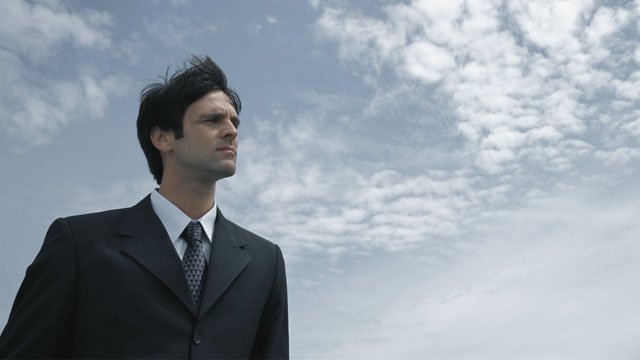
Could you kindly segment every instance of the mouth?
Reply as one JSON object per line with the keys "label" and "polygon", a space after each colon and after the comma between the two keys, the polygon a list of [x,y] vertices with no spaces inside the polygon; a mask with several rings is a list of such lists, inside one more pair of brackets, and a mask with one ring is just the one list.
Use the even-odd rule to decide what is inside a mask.
{"label": "mouth", "polygon": [[227,152],[231,153],[235,155],[236,155],[236,151],[235,147],[231,146],[224,146],[216,149],[216,151]]}

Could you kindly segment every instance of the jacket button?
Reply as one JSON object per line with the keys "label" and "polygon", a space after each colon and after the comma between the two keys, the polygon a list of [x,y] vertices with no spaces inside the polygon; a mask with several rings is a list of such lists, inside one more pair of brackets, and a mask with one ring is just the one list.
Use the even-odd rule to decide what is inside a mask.
{"label": "jacket button", "polygon": [[201,334],[198,332],[196,332],[193,337],[193,341],[195,345],[197,345],[201,343],[202,339]]}

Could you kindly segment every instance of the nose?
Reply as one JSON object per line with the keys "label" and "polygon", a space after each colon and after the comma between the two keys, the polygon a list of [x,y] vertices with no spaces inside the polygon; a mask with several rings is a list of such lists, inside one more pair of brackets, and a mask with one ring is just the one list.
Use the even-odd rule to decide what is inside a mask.
{"label": "nose", "polygon": [[237,129],[231,120],[226,120],[224,123],[224,128],[221,135],[223,138],[227,138],[234,139],[237,137]]}

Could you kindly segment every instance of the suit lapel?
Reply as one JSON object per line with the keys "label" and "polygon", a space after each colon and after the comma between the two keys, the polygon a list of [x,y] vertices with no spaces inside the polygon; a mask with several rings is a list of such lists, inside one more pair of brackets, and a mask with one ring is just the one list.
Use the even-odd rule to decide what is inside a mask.
{"label": "suit lapel", "polygon": [[218,210],[212,244],[211,254],[209,264],[204,290],[203,300],[201,304],[200,315],[205,314],[215,303],[247,265],[252,258],[242,249],[245,245],[244,240],[232,228],[230,223],[223,217],[222,213]]}
{"label": "suit lapel", "polygon": [[196,317],[197,309],[189,291],[185,277],[182,263],[162,223],[153,210],[149,195],[135,206],[130,209],[121,226],[119,233],[124,236],[129,238],[124,241],[121,251],[129,255],[164,283]]}

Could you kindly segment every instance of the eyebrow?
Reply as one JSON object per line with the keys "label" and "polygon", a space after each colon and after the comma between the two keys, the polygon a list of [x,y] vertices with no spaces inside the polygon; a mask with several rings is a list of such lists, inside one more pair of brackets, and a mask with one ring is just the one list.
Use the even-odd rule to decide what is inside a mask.
{"label": "eyebrow", "polygon": [[[202,115],[199,120],[210,120],[217,121],[221,120],[227,116],[227,114],[226,113],[218,112],[214,112],[214,113]],[[239,126],[240,122],[240,118],[237,116],[231,116],[230,119],[235,125],[237,127]]]}

